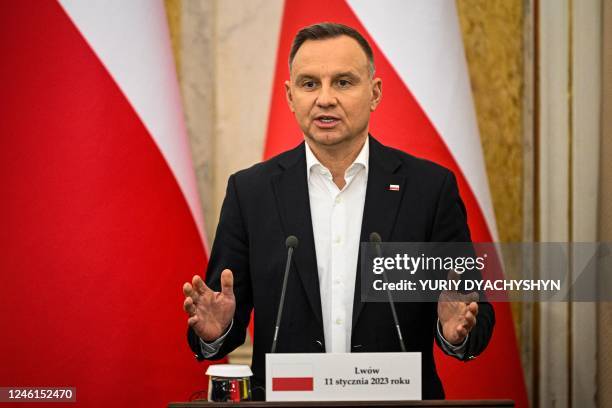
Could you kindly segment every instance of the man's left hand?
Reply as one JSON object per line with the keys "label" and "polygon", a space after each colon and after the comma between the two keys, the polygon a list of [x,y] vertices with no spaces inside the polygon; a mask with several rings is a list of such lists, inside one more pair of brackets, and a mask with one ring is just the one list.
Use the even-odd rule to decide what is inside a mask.
{"label": "man's left hand", "polygon": [[477,302],[479,298],[478,293],[474,292],[467,294],[461,294],[454,292],[443,291],[440,295],[438,303],[438,316],[442,329],[442,334],[447,341],[454,345],[458,345],[462,343],[473,328],[477,322],[478,306]]}

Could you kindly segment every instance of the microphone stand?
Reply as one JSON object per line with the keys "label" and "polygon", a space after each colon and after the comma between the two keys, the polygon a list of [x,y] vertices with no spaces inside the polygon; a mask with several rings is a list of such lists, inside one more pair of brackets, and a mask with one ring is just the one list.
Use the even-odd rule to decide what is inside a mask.
{"label": "microphone stand", "polygon": [[275,353],[276,349],[278,336],[284,305],[287,285],[291,262],[292,257],[294,250],[298,245],[298,240],[296,236],[290,235],[286,240],[285,244],[288,249],[287,259],[286,264],[280,300],[277,315],[273,339],[271,350],[271,353]]}

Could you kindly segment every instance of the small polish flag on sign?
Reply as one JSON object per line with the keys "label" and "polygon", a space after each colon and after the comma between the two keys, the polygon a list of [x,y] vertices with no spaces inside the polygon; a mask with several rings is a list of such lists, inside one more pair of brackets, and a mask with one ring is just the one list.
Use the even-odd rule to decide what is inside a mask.
{"label": "small polish flag on sign", "polygon": [[396,184],[390,184],[389,186],[389,190],[392,191],[398,191],[400,190],[400,186]]}
{"label": "small polish flag on sign", "polygon": [[308,364],[279,364],[272,367],[272,385],[273,391],[313,391],[314,387],[314,382],[312,365]]}

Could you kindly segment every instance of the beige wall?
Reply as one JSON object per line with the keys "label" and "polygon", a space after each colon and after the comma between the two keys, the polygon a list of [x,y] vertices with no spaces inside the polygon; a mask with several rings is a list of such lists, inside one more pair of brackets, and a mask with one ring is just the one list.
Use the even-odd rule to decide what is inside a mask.
{"label": "beige wall", "polygon": [[466,53],[488,177],[501,241],[506,242],[519,242],[523,240],[522,221],[522,189],[523,143],[522,135],[523,97],[523,23],[524,8],[523,1],[458,0],[457,5]]}
{"label": "beige wall", "polygon": [[212,244],[228,177],[236,171],[258,162],[262,159],[275,59],[283,4],[282,0],[223,0],[165,0],[166,5],[188,129],[209,242]]}
{"label": "beige wall", "polygon": [[[604,4],[603,45],[603,83],[602,92],[603,96],[602,105],[602,133],[600,163],[601,169],[599,207],[599,240],[608,242],[612,242],[612,102],[612,0],[606,0]],[[597,343],[597,347],[599,351],[597,380],[598,386],[598,396],[600,407],[612,408],[612,303],[601,303],[598,308],[598,325],[599,329]]]}

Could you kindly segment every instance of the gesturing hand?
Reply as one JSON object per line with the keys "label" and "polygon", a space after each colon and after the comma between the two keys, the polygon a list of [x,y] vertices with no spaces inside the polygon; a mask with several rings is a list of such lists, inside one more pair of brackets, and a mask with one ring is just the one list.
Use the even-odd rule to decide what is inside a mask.
{"label": "gesturing hand", "polygon": [[189,316],[188,323],[202,340],[209,342],[216,340],[223,334],[229,325],[233,317],[236,304],[233,289],[233,275],[230,269],[225,269],[221,275],[221,292],[216,292],[209,288],[198,275],[194,276],[191,284],[187,282],[183,285],[183,292],[185,296],[183,307],[185,311]]}
{"label": "gesturing hand", "polygon": [[478,313],[478,302],[479,297],[477,293],[462,294],[455,292],[443,291],[440,295],[438,302],[438,316],[442,329],[442,333],[445,339],[450,343],[456,345],[461,344],[465,339],[468,334],[476,324],[477,320],[476,317]]}

